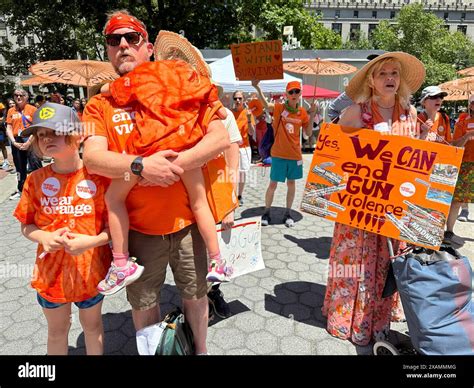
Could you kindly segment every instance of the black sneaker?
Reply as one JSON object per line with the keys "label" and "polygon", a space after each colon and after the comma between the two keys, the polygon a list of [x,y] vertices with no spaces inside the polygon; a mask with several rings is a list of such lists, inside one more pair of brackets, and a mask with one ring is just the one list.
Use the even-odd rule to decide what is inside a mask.
{"label": "black sneaker", "polygon": [[455,235],[452,231],[445,231],[444,236],[443,243],[450,245],[453,243],[456,245],[462,245],[464,244],[464,240],[460,237]]}
{"label": "black sneaker", "polygon": [[231,316],[231,313],[229,305],[224,299],[222,291],[218,290],[212,290],[207,294],[209,302],[209,306],[212,307],[213,311],[218,317],[223,318],[227,318]]}
{"label": "black sneaker", "polygon": [[261,219],[261,225],[264,226],[268,226],[270,224],[271,220],[270,215],[268,214],[264,214]]}

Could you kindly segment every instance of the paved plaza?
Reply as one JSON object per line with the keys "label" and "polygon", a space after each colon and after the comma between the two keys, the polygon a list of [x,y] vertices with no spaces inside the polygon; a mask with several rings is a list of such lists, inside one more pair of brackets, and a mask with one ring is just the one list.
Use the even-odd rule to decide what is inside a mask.
{"label": "paved plaza", "polygon": [[[208,337],[209,353],[216,355],[343,355],[372,354],[372,346],[360,347],[330,336],[325,329],[326,321],[321,312],[328,267],[328,259],[333,227],[333,223],[320,218],[294,211],[295,227],[290,229],[282,225],[286,188],[280,184],[275,197],[272,224],[262,229],[262,248],[266,269],[239,277],[230,283],[221,286],[233,314],[230,318],[224,320],[214,319],[210,324]],[[16,183],[14,175],[3,175],[0,181],[0,355],[46,355],[47,328],[46,322],[29,282],[35,255],[35,245],[21,235],[19,223],[11,216],[17,201],[8,201],[7,196],[13,192]],[[104,299],[103,314],[105,330],[105,353],[111,355],[133,355],[137,353],[130,308],[124,292]],[[244,194],[244,206],[237,211],[237,216],[248,217],[262,214],[265,192],[269,179],[269,168],[253,167]],[[77,309],[73,306],[73,321],[69,337],[70,354],[85,354],[84,337],[78,319]],[[467,241],[459,251],[474,259],[474,222],[466,223],[457,222],[455,231]],[[161,307],[164,313],[181,303],[169,271],[162,294]],[[399,340],[406,338],[407,328],[405,323],[393,324],[392,338]],[[301,200],[304,181],[300,180],[297,187],[295,209]],[[304,155],[305,171],[308,171],[311,155]],[[474,207],[471,206],[471,221],[474,216]]]}

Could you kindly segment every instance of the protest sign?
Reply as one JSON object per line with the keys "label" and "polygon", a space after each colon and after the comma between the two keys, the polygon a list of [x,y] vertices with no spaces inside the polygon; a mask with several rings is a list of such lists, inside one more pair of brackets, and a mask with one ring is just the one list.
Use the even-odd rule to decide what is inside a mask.
{"label": "protest sign", "polygon": [[437,250],[443,240],[444,228],[452,199],[463,154],[463,149],[438,143],[387,134],[367,129],[355,129],[333,124],[324,124],[321,129],[306,184],[300,210],[371,232]]}
{"label": "protest sign", "polygon": [[260,80],[283,79],[282,44],[280,40],[248,43],[236,44],[230,45],[236,79],[240,81],[257,79]]}
{"label": "protest sign", "polygon": [[231,279],[235,278],[239,276],[265,268],[261,250],[261,217],[253,217],[235,221],[234,227],[228,230],[222,230],[219,225],[217,230],[218,234],[219,245],[222,257],[226,259],[227,263],[233,265],[233,272]]}

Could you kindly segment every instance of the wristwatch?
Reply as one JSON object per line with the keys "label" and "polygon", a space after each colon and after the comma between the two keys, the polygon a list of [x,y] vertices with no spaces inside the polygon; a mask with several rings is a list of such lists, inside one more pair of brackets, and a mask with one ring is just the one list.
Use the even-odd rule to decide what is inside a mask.
{"label": "wristwatch", "polygon": [[144,166],[143,165],[143,157],[139,156],[138,155],[133,161],[130,166],[130,168],[133,174],[134,174],[141,177],[142,176],[141,174],[143,170]]}

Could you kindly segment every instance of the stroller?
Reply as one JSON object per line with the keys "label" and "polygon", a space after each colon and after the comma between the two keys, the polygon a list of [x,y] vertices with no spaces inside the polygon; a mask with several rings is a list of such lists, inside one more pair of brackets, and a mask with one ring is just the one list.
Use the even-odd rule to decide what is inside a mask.
{"label": "stroller", "polygon": [[[406,346],[396,346],[386,341],[379,341],[375,343],[373,350],[375,355],[419,354],[428,355],[474,355],[474,304],[472,298],[472,270],[468,258],[462,255],[449,245],[442,245],[439,251],[430,250],[422,247],[414,247],[401,255],[393,258],[385,286],[383,297],[391,295],[398,289],[406,318],[413,350]],[[394,257],[392,243],[388,238],[390,256]]]}

